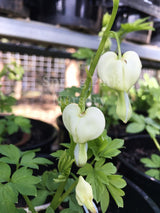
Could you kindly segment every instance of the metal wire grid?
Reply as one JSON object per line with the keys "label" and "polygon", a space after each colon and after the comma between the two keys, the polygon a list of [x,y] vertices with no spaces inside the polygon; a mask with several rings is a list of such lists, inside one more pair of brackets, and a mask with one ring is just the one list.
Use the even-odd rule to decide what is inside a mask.
{"label": "metal wire grid", "polygon": [[[19,63],[19,61],[24,70],[24,74],[23,78],[21,82],[21,92],[22,94],[28,91],[37,91],[41,93],[42,96],[44,94],[48,94],[53,95],[56,101],[58,94],[58,92],[64,89],[65,85],[65,74],[66,66],[65,59],[48,57],[31,55],[25,55],[27,54],[22,55],[18,53],[5,52],[7,53],[0,52],[0,68],[2,68],[4,64],[8,64],[13,60],[14,60]],[[15,82],[10,80],[6,78],[3,78],[0,83],[1,83],[2,87],[1,88],[5,94],[9,94],[14,92],[15,86]],[[148,73],[151,78],[151,76],[158,77],[156,72],[154,71],[156,70],[147,69],[143,69],[140,77],[142,80],[144,73]],[[83,63],[82,66],[80,77],[80,84],[81,86],[84,82],[86,75],[83,66],[85,66]],[[97,73],[96,71],[93,77],[93,88],[94,92],[98,92],[97,87]],[[137,83],[135,87],[138,87]]]}
{"label": "metal wire grid", "polygon": [[[30,55],[32,56],[26,55],[21,55],[18,53],[12,53],[8,52],[6,53],[0,52],[0,64],[2,68],[4,64],[8,64],[13,60],[14,60],[19,63],[19,61],[24,70],[24,73],[22,81],[22,93],[29,91],[38,91],[44,93],[48,93],[52,94],[57,93],[64,88],[65,74],[65,59],[53,58],[49,57]],[[1,83],[3,88],[4,93],[7,94],[14,92],[14,90],[15,82],[10,80],[6,78],[5,77]]]}

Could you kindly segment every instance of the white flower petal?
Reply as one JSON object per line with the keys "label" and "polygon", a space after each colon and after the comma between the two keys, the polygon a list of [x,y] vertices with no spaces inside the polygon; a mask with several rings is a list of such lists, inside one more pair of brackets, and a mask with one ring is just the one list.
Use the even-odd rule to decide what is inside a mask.
{"label": "white flower petal", "polygon": [[100,109],[99,109],[96,107],[90,107],[82,114],[81,114],[79,106],[76,104],[72,103],[65,107],[64,111],[62,116],[64,124],[67,129],[71,134],[75,143],[86,143],[87,141],[95,139],[101,135],[105,127],[105,119],[103,114]]}

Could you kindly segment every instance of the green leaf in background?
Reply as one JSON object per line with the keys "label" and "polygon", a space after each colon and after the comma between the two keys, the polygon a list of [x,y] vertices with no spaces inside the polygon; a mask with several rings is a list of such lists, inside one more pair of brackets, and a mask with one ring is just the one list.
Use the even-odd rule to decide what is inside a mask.
{"label": "green leaf in background", "polygon": [[20,163],[21,166],[25,166],[26,167],[38,169],[39,168],[37,164],[33,162],[33,160],[35,156],[35,152],[31,150],[32,151],[27,151],[22,153],[22,157]]}
{"label": "green leaf in background", "polygon": [[24,70],[22,66],[15,61],[10,62],[12,63],[7,64],[6,63],[1,71],[0,78],[3,76],[5,76],[9,78],[11,80],[21,80],[22,77],[24,73]]}
{"label": "green leaf in background", "polygon": [[59,95],[58,100],[59,104],[61,107],[62,113],[63,111],[63,110],[68,104],[73,103],[77,103],[79,102],[79,98],[81,90],[81,89],[82,88],[73,86],[69,88],[65,88],[63,91],[59,92]]}
{"label": "green leaf in background", "polygon": [[22,153],[22,157],[20,163],[21,166],[29,167],[30,168],[39,169],[39,166],[37,165],[52,165],[53,163],[53,162],[43,157],[35,157],[35,152],[34,150],[30,150]]}
{"label": "green leaf in background", "polygon": [[160,168],[160,156],[159,156],[156,154],[152,154],[151,157],[151,159],[147,158],[141,158],[140,162],[141,161],[144,165],[145,163],[145,167],[152,168]]}
{"label": "green leaf in background", "polygon": [[[86,164],[82,169],[81,167],[78,171],[78,174],[83,175],[81,176],[85,175],[87,176],[86,181],[90,183],[92,187],[94,199],[98,202],[100,201],[100,196],[102,192],[104,189],[104,185],[105,184],[101,183],[101,177],[99,177],[99,175],[95,170],[90,164]],[[106,176],[105,179],[107,179]]]}
{"label": "green leaf in background", "polygon": [[32,170],[25,168],[27,167],[23,167],[19,169],[14,172],[12,176],[11,181],[14,185],[18,192],[22,194],[23,195],[31,195],[35,196],[37,194],[36,185],[36,184],[40,182],[40,177],[36,177],[32,175]]}
{"label": "green leaf in background", "polygon": [[156,154],[152,154],[151,157],[152,158],[142,158],[140,159],[141,163],[143,163],[145,167],[150,168],[152,169],[147,170],[145,173],[150,176],[156,178],[154,179],[160,180],[160,156]]}
{"label": "green leaf in background", "polygon": [[60,212],[65,213],[65,212],[68,213],[66,212],[79,213],[83,213],[84,212],[82,207],[78,205],[75,195],[75,193],[73,193],[69,195],[68,200],[69,204],[69,208],[63,210]]}
{"label": "green leaf in background", "polygon": [[147,30],[154,30],[154,28],[152,26],[152,22],[150,22],[146,21],[150,18],[148,17],[144,17],[146,18],[138,19],[135,21],[131,23],[127,23],[121,24],[120,30],[117,32],[119,37],[122,38],[125,34],[136,31]]}
{"label": "green leaf in background", "polygon": [[143,131],[146,130],[151,137],[154,137],[160,133],[160,127],[159,123],[152,119],[153,118],[142,116],[144,115],[139,115],[135,113],[133,113],[133,115],[131,119],[131,122],[127,125],[126,132],[131,133],[138,133]]}
{"label": "green leaf in background", "polygon": [[[21,116],[16,116],[12,114],[13,115],[5,116],[6,117],[2,120],[3,128],[2,126],[3,130],[3,133],[1,128],[0,133],[0,134],[7,133],[10,135],[11,135],[16,132],[17,132],[20,128],[23,132],[30,133],[31,126],[30,121],[30,120]],[[5,130],[4,132],[4,128],[5,126]]]}
{"label": "green leaf in background", "polygon": [[57,150],[57,151],[50,154],[52,156],[56,158],[60,158],[60,157],[63,153],[65,151],[61,150]]}
{"label": "green leaf in background", "polygon": [[3,112],[1,113],[6,112],[12,112],[12,106],[16,103],[16,99],[14,97],[2,94],[0,90],[0,112]]}
{"label": "green leaf in background", "polygon": [[79,48],[76,52],[72,54],[72,56],[78,59],[86,60],[86,63],[89,64],[90,64],[91,60],[93,57],[95,53],[95,51],[94,53],[91,49],[87,48]]}
{"label": "green leaf in background", "polygon": [[160,124],[156,122],[156,121],[149,117],[147,117],[146,116],[145,121],[146,124],[151,126],[155,128],[156,129],[160,129]]}
{"label": "green leaf in background", "polygon": [[0,182],[8,182],[10,180],[11,170],[10,166],[8,164],[1,162],[0,163],[0,172],[1,170],[0,175]]}
{"label": "green leaf in background", "polygon": [[134,111],[131,118],[131,120],[141,124],[141,123],[145,123],[145,117],[144,116],[140,114],[136,114]]}
{"label": "green leaf in background", "polygon": [[156,119],[160,120],[160,107],[159,102],[157,103],[153,103],[151,107],[148,111],[149,115],[152,119]]}
{"label": "green leaf in background", "polygon": [[7,121],[6,125],[8,134],[10,135],[18,131],[19,127],[18,124],[15,123],[14,118],[13,116],[7,116],[6,119],[7,117]]}
{"label": "green leaf in background", "polygon": [[15,206],[15,203],[18,202],[18,195],[13,189],[11,185],[11,183],[6,183],[8,184],[0,184],[0,211],[4,213],[8,213],[13,212],[11,213],[16,213],[18,212]]}
{"label": "green leaf in background", "polygon": [[149,18],[150,17],[145,17],[147,18],[138,19],[132,23],[129,23],[121,24],[122,29],[126,31],[127,32],[137,31],[144,30],[153,30],[155,29],[151,26],[151,22],[146,22]]}
{"label": "green leaf in background", "polygon": [[31,125],[31,123],[29,119],[21,116],[15,116],[15,124],[18,125],[18,126],[22,131],[26,133],[30,133]]}
{"label": "green leaf in background", "polygon": [[41,178],[42,183],[48,191],[53,192],[57,189],[57,185],[59,185],[53,181],[55,177],[56,179],[57,175],[57,172],[55,171],[45,171],[42,176],[42,180]]}
{"label": "green leaf in background", "polygon": [[98,163],[95,164],[95,170],[98,171],[103,171],[103,172],[105,175],[106,176],[116,173],[117,169],[116,168],[113,164],[114,163],[108,162],[110,163],[107,163],[103,165],[100,167]]}
{"label": "green leaf in background", "polygon": [[98,160],[99,157],[110,158],[111,158],[118,155],[120,152],[120,150],[119,149],[123,147],[124,141],[125,140],[120,139],[116,139],[112,140],[111,137],[108,137],[106,131],[106,129],[101,135],[101,136],[94,140],[89,142],[88,145],[89,145],[89,149],[91,149],[94,155]]}
{"label": "green leaf in background", "polygon": [[142,132],[145,128],[145,123],[131,122],[133,123],[128,124],[126,130],[126,132],[131,133],[137,133]]}
{"label": "green leaf in background", "polygon": [[57,172],[53,171],[46,171],[42,174],[41,178],[41,182],[37,184],[37,195],[32,201],[33,205],[36,206],[40,205],[44,203],[45,203],[46,200],[49,195],[53,195],[54,194],[56,189],[57,189],[58,185],[59,184],[55,183],[53,179],[57,177]]}
{"label": "green leaf in background", "polygon": [[107,188],[104,188],[103,193],[101,193],[100,201],[101,207],[102,212],[105,213],[109,205],[110,201],[110,196],[108,191]]}
{"label": "green leaf in background", "polygon": [[159,129],[155,128],[154,126],[146,125],[146,129],[148,133],[151,137],[156,137],[156,135],[159,135]]}
{"label": "green leaf in background", "polygon": [[107,140],[108,143],[106,143],[106,146],[104,150],[100,149],[100,155],[101,157],[110,158],[117,156],[119,154],[120,154],[121,151],[119,149],[123,147],[124,141],[123,139],[116,139],[112,140]]}
{"label": "green leaf in background", "polygon": [[0,135],[2,135],[6,128],[6,120],[4,119],[0,119]]}
{"label": "green leaf in background", "polygon": [[96,162],[94,168],[89,164],[87,164],[82,168],[78,169],[78,174],[83,175],[81,176],[86,176],[86,181],[90,183],[92,187],[93,191],[93,196],[97,203],[100,202],[103,209],[103,213],[107,211],[108,206],[109,198],[107,198],[107,203],[105,203],[106,201],[102,198],[105,196],[109,197],[109,193],[111,194],[116,203],[118,207],[123,207],[123,201],[122,197],[126,193],[121,189],[126,186],[126,183],[124,179],[119,175],[115,175],[115,174],[117,170],[115,166],[111,163],[107,163],[103,164],[104,160],[100,160],[100,162]]}
{"label": "green leaf in background", "polygon": [[18,165],[19,164],[19,160],[21,156],[21,151],[15,146],[11,144],[9,145],[0,145],[0,153],[6,157],[1,157],[0,160],[1,162],[5,162],[10,164],[14,164]]}
{"label": "green leaf in background", "polygon": [[160,180],[160,168],[159,170],[157,169],[150,169],[148,170],[144,173],[152,177],[153,177],[158,180]]}
{"label": "green leaf in background", "polygon": [[118,188],[124,188],[126,186],[126,182],[121,175],[111,175],[107,178],[109,178],[109,182],[114,186]]}
{"label": "green leaf in background", "polygon": [[118,188],[115,186],[111,184],[110,183],[107,187],[109,191],[116,203],[118,207],[123,207],[124,203],[123,202],[122,196],[126,195],[125,194],[124,191],[119,188]]}
{"label": "green leaf in background", "polygon": [[60,212],[63,213],[81,213],[85,211],[82,211],[72,210],[72,208],[66,208],[68,209],[64,209]]}
{"label": "green leaf in background", "polygon": [[43,205],[47,199],[47,198],[49,194],[49,192],[48,191],[44,189],[45,190],[38,190],[37,193],[36,197],[31,201],[34,206],[36,206]]}
{"label": "green leaf in background", "polygon": [[45,213],[55,213],[55,211],[50,207],[47,208]]}
{"label": "green leaf in background", "polygon": [[26,213],[26,211],[24,209],[20,208],[18,208],[17,211],[17,213]]}

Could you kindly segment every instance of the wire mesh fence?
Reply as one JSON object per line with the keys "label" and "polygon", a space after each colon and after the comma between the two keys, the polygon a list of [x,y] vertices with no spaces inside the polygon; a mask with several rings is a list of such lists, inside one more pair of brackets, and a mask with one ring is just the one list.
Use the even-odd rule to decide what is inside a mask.
{"label": "wire mesh fence", "polygon": [[[24,74],[22,79],[20,83],[18,83],[21,95],[24,95],[26,92],[31,91],[37,91],[42,94],[48,93],[49,94],[56,94],[65,87],[65,71],[66,67],[65,63],[65,59],[61,59],[57,58],[47,57],[31,55],[21,55],[18,53],[12,53],[8,52],[6,53],[0,52],[0,66],[2,69],[4,65],[7,64],[11,63],[13,60],[17,62],[22,66],[24,70]],[[15,92],[15,87],[17,86],[17,82],[7,79],[9,78],[4,77],[1,81],[2,88],[4,93],[6,94],[10,94]]]}
{"label": "wire mesh fence", "polygon": [[[15,53],[7,52],[0,52],[0,69],[2,69],[4,65],[9,63],[14,60],[20,64],[24,70],[24,74],[22,80],[18,82],[13,81],[6,78],[1,79],[1,88],[5,94],[18,93],[19,97],[27,96],[28,92],[37,92],[37,94],[42,95],[47,94],[51,95],[57,105],[57,100],[59,91],[63,90],[67,85],[66,81],[72,81],[71,84],[79,86],[83,84],[86,76],[85,70],[85,66],[84,62],[76,62],[80,64],[76,67],[72,68],[69,77],[66,77],[66,71],[69,65],[72,60],[70,59],[56,58],[40,56]],[[98,81],[97,72],[94,73],[93,80],[93,90],[96,94],[99,88],[98,85]],[[157,77],[157,73],[155,70],[147,69],[142,70],[141,78],[143,78],[143,73],[147,73],[151,76]],[[78,83],[74,83],[72,79],[75,70],[78,66],[78,70],[79,68],[78,75]]]}

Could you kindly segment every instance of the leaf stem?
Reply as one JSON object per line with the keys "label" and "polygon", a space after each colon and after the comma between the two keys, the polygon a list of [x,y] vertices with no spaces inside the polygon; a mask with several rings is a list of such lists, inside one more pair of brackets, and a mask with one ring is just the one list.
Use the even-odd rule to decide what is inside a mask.
{"label": "leaf stem", "polygon": [[118,59],[121,59],[121,53],[120,40],[117,33],[113,31],[110,32],[116,40],[117,44],[118,54]]}
{"label": "leaf stem", "polygon": [[54,210],[58,207],[59,203],[59,200],[64,190],[64,188],[66,184],[67,180],[65,181],[61,183],[60,183],[54,196],[51,202],[50,207]]}
{"label": "leaf stem", "polygon": [[160,151],[160,145],[155,137],[152,137],[153,140],[158,150]]}
{"label": "leaf stem", "polygon": [[55,205],[55,209],[59,207],[58,206],[62,203],[63,199],[64,201],[65,199],[73,190],[77,184],[78,180],[78,178],[69,188],[60,198],[58,201],[56,207]]}
{"label": "leaf stem", "polygon": [[29,210],[33,213],[37,213],[34,208],[33,204],[32,203],[28,197],[27,195],[23,195],[23,197],[25,200],[28,206]]}
{"label": "leaf stem", "polygon": [[91,82],[91,78],[93,75],[99,59],[101,55],[104,48],[105,43],[107,39],[109,36],[110,31],[114,22],[118,9],[119,4],[119,0],[113,0],[113,7],[111,17],[108,25],[105,30],[101,41],[99,45],[98,49],[94,58],[91,63],[89,70],[90,75],[87,76],[86,80],[81,92],[79,102],[79,106],[82,112],[86,111],[85,110],[85,103],[88,96],[88,92]]}

